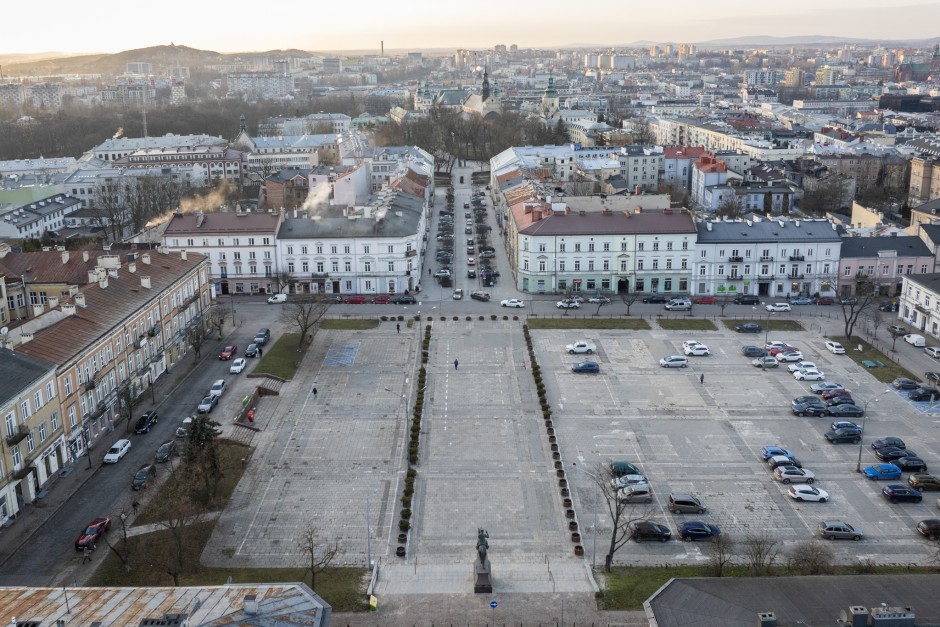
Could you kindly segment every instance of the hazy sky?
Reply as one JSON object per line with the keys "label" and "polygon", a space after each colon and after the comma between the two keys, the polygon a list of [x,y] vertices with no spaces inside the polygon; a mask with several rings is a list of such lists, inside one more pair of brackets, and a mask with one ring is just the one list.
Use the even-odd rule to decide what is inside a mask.
{"label": "hazy sky", "polygon": [[620,0],[604,3],[580,3],[567,0],[476,0],[466,3],[455,0],[373,0],[290,2],[285,0],[209,2],[171,0],[140,2],[121,0],[98,0],[82,4],[63,0],[11,1],[4,6],[0,26],[0,53],[28,53],[44,51],[109,52],[172,43],[222,52],[294,48],[307,50],[378,49],[383,39],[387,50],[434,48],[490,48],[497,44],[517,44],[522,47],[553,47],[576,43],[617,45],[638,40],[692,42],[756,34],[780,36],[819,35],[881,39],[925,38],[940,35],[940,3],[936,0],[790,0],[771,2],[747,0]]}

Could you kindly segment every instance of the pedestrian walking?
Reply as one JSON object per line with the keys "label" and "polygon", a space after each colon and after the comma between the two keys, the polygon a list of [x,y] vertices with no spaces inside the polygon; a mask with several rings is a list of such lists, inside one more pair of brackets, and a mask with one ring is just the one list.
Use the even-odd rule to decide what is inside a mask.
{"label": "pedestrian walking", "polygon": [[700,376],[700,383],[703,384],[704,384],[704,373],[701,373]]}
{"label": "pedestrian walking", "polygon": [[454,362],[455,370],[459,369],[458,368],[459,363],[457,359],[456,358]]}
{"label": "pedestrian walking", "polygon": [[263,355],[263,349],[260,347],[257,348],[259,357],[262,357]]}
{"label": "pedestrian walking", "polygon": [[428,274],[430,277],[432,273],[432,269],[430,268],[428,268]]}
{"label": "pedestrian walking", "polygon": [[312,393],[316,400],[317,394],[317,388],[315,387],[312,388]]}
{"label": "pedestrian walking", "polygon": [[83,564],[91,561],[94,549],[92,543],[85,546],[83,554],[83,559],[81,563]]}
{"label": "pedestrian walking", "polygon": [[136,499],[132,504],[132,509],[135,516],[138,514],[140,505],[138,501]]}
{"label": "pedestrian walking", "polygon": [[400,333],[400,324],[396,323],[396,329],[397,333]]}

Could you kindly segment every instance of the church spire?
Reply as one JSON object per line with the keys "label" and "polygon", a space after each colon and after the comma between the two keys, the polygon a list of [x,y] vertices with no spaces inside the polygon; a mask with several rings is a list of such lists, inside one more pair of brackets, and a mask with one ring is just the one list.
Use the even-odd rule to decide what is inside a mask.
{"label": "church spire", "polygon": [[482,87],[482,99],[484,102],[487,101],[490,95],[490,85],[488,77],[488,73],[486,64],[485,63],[484,68]]}

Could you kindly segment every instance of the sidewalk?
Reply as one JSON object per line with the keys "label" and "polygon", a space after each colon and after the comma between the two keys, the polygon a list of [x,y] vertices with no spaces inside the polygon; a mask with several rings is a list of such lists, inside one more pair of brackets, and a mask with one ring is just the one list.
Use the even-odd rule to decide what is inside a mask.
{"label": "sidewalk", "polygon": [[[110,444],[124,436],[123,422],[115,431],[100,440],[92,450],[91,458],[86,455],[79,458],[74,463],[59,470],[43,488],[35,502],[24,506],[11,526],[0,530],[0,567],[70,500],[74,494],[102,468],[100,457]],[[148,390],[141,395],[137,414],[159,408],[164,399],[169,398],[178,386],[201,361],[208,358],[211,352],[204,349],[200,362],[194,362],[192,354],[187,354],[182,360],[155,381],[153,394]]]}

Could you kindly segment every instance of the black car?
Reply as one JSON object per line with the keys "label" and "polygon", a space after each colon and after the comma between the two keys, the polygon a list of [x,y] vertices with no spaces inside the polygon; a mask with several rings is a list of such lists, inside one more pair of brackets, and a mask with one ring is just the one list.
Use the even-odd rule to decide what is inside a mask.
{"label": "black car", "polygon": [[919,522],[917,526],[917,531],[930,540],[940,539],[940,519],[926,519]]}
{"label": "black car", "polygon": [[825,403],[827,407],[831,407],[843,405],[854,405],[855,401],[850,397],[842,396],[838,396],[833,398],[828,399]]}
{"label": "black car", "polygon": [[765,349],[755,346],[744,346],[742,349],[742,354],[747,357],[762,357],[767,355],[767,351]]}
{"label": "black car", "polygon": [[922,492],[901,484],[889,484],[884,487],[882,491],[883,496],[891,502],[896,503],[901,501],[919,503],[922,501]]}
{"label": "black car", "polygon": [[886,447],[875,450],[875,456],[883,462],[893,462],[893,460],[905,457],[915,457],[916,453],[909,449],[903,449],[892,447]]}
{"label": "black car", "polygon": [[680,536],[684,541],[704,540],[708,540],[720,535],[720,530],[717,526],[699,521],[690,521],[683,524],[680,528]]}
{"label": "black car", "polygon": [[138,434],[148,433],[153,425],[157,423],[158,417],[156,411],[151,410],[142,415],[138,420],[135,426],[135,433]]}
{"label": "black car", "polygon": [[798,468],[802,468],[802,463],[796,458],[792,456],[773,456],[768,461],[768,466],[773,470],[780,466],[788,465],[797,467]]}
{"label": "black car", "polygon": [[936,399],[940,399],[940,390],[933,388],[928,388],[920,387],[908,393],[908,399],[915,401],[931,401]]}
{"label": "black car", "polygon": [[925,372],[925,378],[930,382],[940,384],[940,372]]}
{"label": "black car", "polygon": [[160,463],[168,461],[174,452],[176,447],[176,440],[169,440],[160,445],[160,446],[157,450],[155,456],[155,461]]}
{"label": "black car", "polygon": [[898,437],[890,436],[883,438],[874,440],[870,445],[873,450],[890,447],[905,449],[906,445],[902,439]]}
{"label": "black car", "polygon": [[630,537],[637,541],[646,540],[657,540],[661,542],[665,542],[671,539],[671,530],[667,527],[663,525],[648,521],[636,521],[630,524]]}
{"label": "black car", "polygon": [[763,331],[761,325],[751,322],[750,322],[735,326],[735,331],[739,333],[759,333]]}
{"label": "black car", "polygon": [[840,443],[849,443],[858,444],[861,440],[861,430],[853,428],[841,428],[826,433],[824,437],[831,443],[835,444]]}
{"label": "black car", "polygon": [[814,402],[812,401],[793,405],[792,408],[793,413],[798,416],[819,416],[828,415],[828,409],[817,400]]}
{"label": "black car", "polygon": [[153,464],[148,464],[141,467],[135,474],[132,481],[132,489],[137,490],[146,489],[150,480],[156,478],[156,466]]}
{"label": "black car", "polygon": [[644,303],[650,303],[663,304],[667,302],[667,300],[665,296],[661,294],[653,294],[643,298],[642,301]]}
{"label": "black car", "polygon": [[416,304],[417,302],[416,298],[411,295],[404,295],[399,297],[396,301],[396,303],[401,305],[410,304]]}
{"label": "black car", "polygon": [[850,404],[845,404],[829,407],[826,410],[826,415],[836,417],[844,417],[849,418],[860,417],[864,415],[864,410],[856,405]]}
{"label": "black car", "polygon": [[258,344],[252,343],[247,346],[244,355],[247,358],[256,357],[258,354]]}
{"label": "black car", "polygon": [[490,300],[490,294],[486,292],[479,291],[475,291],[470,294],[471,299],[485,302]]}
{"label": "black car", "polygon": [[913,380],[904,377],[900,377],[893,380],[892,384],[894,388],[902,390],[913,390],[919,387],[919,383]]}
{"label": "black car", "polygon": [[927,472],[927,466],[925,461],[919,457],[911,455],[898,458],[892,461],[891,463],[899,467],[904,472]]}
{"label": "black car", "polygon": [[802,395],[804,396],[795,397],[791,402],[792,407],[802,404],[814,402],[822,405],[822,402],[818,396],[814,395]]}

